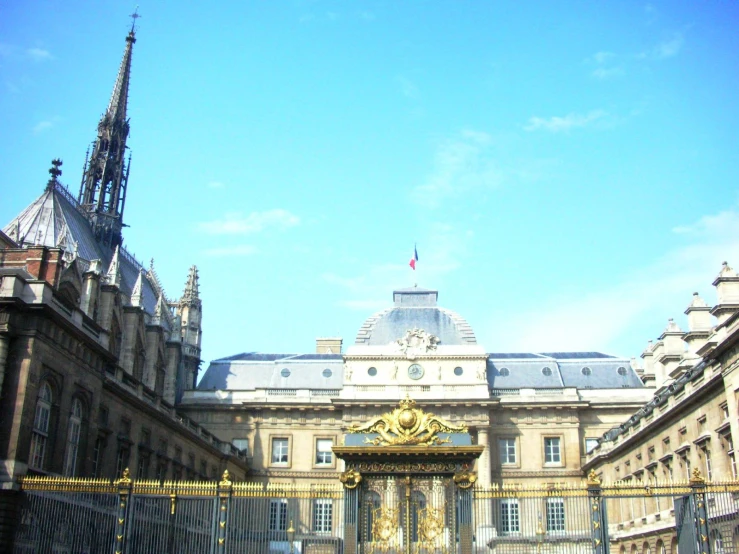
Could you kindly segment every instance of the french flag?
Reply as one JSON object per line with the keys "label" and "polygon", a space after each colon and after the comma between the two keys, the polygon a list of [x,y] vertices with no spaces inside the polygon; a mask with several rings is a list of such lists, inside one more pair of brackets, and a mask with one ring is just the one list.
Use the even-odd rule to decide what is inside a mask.
{"label": "french flag", "polygon": [[409,263],[410,267],[415,271],[416,267],[416,264],[419,258],[418,257],[417,249],[415,245],[414,246],[414,254]]}

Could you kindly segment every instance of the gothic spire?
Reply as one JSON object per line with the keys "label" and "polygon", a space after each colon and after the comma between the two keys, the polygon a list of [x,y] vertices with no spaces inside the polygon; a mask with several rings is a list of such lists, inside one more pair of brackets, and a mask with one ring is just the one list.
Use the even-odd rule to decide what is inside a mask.
{"label": "gothic spire", "polygon": [[128,170],[125,158],[126,142],[129,131],[129,121],[127,117],[127,108],[133,44],[136,42],[134,25],[126,38],[126,45],[113,91],[106,111],[99,122],[97,135],[90,158],[85,167],[78,200],[85,210],[92,225],[97,239],[112,248],[122,244],[123,213],[128,179]]}
{"label": "gothic spire", "polygon": [[199,280],[197,267],[194,264],[190,269],[182,298],[181,299],[181,303],[200,303],[199,294],[199,287],[198,280]]}
{"label": "gothic spire", "polygon": [[116,245],[115,250],[108,269],[106,273],[106,283],[113,285],[120,287],[121,281],[121,277],[119,255],[119,249]]}

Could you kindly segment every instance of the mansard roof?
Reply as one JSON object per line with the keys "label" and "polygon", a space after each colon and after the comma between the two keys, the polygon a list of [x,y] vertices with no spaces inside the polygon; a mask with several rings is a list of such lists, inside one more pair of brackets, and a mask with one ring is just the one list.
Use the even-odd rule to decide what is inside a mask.
{"label": "mansard roof", "polygon": [[[114,250],[96,240],[91,225],[76,201],[65,187],[59,183],[50,183],[45,191],[4,228],[2,231],[22,247],[37,245],[63,249],[76,257],[83,272],[88,269],[92,260],[101,260],[103,268],[108,268],[113,257]],[[142,283],[142,297],[141,304],[147,313],[154,314],[159,295],[144,268],[135,258],[124,249],[120,248],[119,258],[121,279],[120,286],[123,293],[130,298],[140,272],[145,271]]]}
{"label": "mansard roof", "polygon": [[644,388],[643,383],[632,367],[629,360],[595,352],[562,353],[489,354],[487,365],[487,378],[490,387],[494,389],[547,388],[573,387],[583,389]]}

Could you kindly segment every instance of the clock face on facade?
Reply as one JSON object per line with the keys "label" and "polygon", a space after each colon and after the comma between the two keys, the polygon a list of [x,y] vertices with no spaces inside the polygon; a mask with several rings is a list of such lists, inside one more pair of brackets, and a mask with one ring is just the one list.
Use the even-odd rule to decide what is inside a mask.
{"label": "clock face on facade", "polygon": [[424,370],[422,366],[418,364],[411,364],[408,369],[408,376],[412,379],[417,380],[424,376]]}

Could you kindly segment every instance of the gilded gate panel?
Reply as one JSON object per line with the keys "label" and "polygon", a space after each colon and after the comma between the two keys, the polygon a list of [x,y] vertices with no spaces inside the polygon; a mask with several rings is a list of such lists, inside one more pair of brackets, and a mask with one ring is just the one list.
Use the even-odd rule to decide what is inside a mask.
{"label": "gilded gate panel", "polygon": [[377,475],[364,478],[360,503],[360,551],[364,554],[444,554],[454,552],[457,533],[456,508],[456,490],[451,476],[435,475]]}

